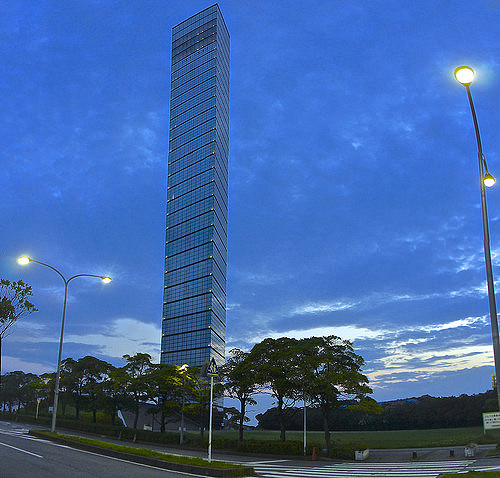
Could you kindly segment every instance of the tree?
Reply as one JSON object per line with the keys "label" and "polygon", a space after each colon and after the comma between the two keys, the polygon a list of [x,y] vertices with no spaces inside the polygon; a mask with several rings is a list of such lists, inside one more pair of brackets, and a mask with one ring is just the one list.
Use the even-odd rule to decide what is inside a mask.
{"label": "tree", "polygon": [[21,280],[12,282],[5,279],[0,279],[0,388],[1,386],[1,368],[2,346],[2,341],[8,334],[9,329],[20,319],[25,317],[38,310],[28,299],[33,295],[31,286],[25,283]]}
{"label": "tree", "polygon": [[151,361],[151,357],[149,354],[141,353],[137,353],[133,356],[126,354],[122,357],[128,362],[125,366],[125,370],[128,376],[127,391],[131,394],[133,403],[131,409],[134,411],[135,415],[133,428],[136,429],[137,427],[141,401],[145,401],[147,397],[149,384],[149,376],[153,369],[153,364]]}
{"label": "tree", "polygon": [[149,376],[148,398],[153,404],[147,412],[153,414],[160,413],[160,431],[164,433],[168,417],[172,420],[176,419],[176,414],[181,411],[182,405],[182,396],[183,390],[186,380],[193,380],[188,371],[183,371],[181,367],[174,365],[159,364],[161,365],[156,365]]}
{"label": "tree", "polygon": [[297,348],[298,340],[290,338],[283,337],[278,339],[267,338],[260,343],[255,345],[250,352],[248,359],[252,365],[251,370],[256,384],[261,385],[264,392],[268,389],[270,394],[276,399],[280,423],[280,439],[283,443],[286,438],[285,410],[294,406],[297,390],[301,388],[297,373]]}
{"label": "tree", "polygon": [[62,402],[63,418],[65,415],[65,408],[68,400],[72,401],[75,407],[75,417],[78,421],[84,398],[84,380],[79,366],[77,361],[71,358],[66,358],[61,363],[61,381],[62,395],[61,393]]}
{"label": "tree", "polygon": [[110,416],[112,425],[114,425],[118,410],[122,407],[128,409],[132,409],[132,400],[128,393],[129,376],[126,370],[125,367],[116,368],[110,372],[108,377],[102,384],[103,398],[102,405],[104,409]]}
{"label": "tree", "polygon": [[92,356],[87,356],[78,360],[78,370],[83,382],[83,391],[86,395],[88,397],[90,408],[93,414],[93,422],[96,423],[96,415],[98,402],[102,402],[103,389],[102,387],[104,382],[114,368],[111,364]]}
{"label": "tree", "polygon": [[26,406],[33,397],[30,391],[29,384],[39,378],[34,374],[30,373],[26,374],[22,371],[16,371],[5,374],[4,379],[4,385],[0,392],[0,403],[4,403],[4,410],[7,404],[11,413],[14,409],[17,411],[24,406]]}
{"label": "tree", "polygon": [[[360,372],[364,362],[361,356],[354,353],[351,342],[332,335],[324,337],[313,337],[300,340],[300,346],[297,351],[298,363],[298,370],[303,392],[322,409],[325,439],[328,455],[331,449],[329,422],[331,412],[341,405],[341,400],[350,399],[362,400],[368,394],[372,392],[368,385],[368,378]],[[362,406],[374,405],[365,401]]]}
{"label": "tree", "polygon": [[221,375],[224,381],[224,389],[227,396],[239,400],[240,404],[240,408],[239,412],[235,414],[231,408],[231,416],[237,419],[239,431],[239,442],[243,441],[243,423],[250,420],[245,415],[247,405],[255,405],[257,402],[251,397],[259,391],[251,373],[251,361],[249,357],[249,353],[244,352],[237,348],[233,348],[230,352],[231,356],[221,368]]}
{"label": "tree", "polygon": [[[198,420],[201,439],[204,439],[204,432],[208,425],[210,410],[210,379],[200,375],[200,369],[197,367],[192,367],[188,370],[191,375],[191,380],[184,382],[184,390],[186,394],[186,401],[187,405],[184,408],[187,414]],[[214,381],[213,396],[214,402],[219,398],[223,396],[223,385]],[[224,418],[217,414],[214,414],[214,422],[219,418]]]}
{"label": "tree", "polygon": [[36,413],[38,401],[42,402],[43,401],[48,402],[49,397],[53,395],[53,391],[55,379],[55,373],[50,374],[46,373],[39,376],[33,375],[33,380],[23,386],[23,392],[26,402],[26,409],[31,410]]}
{"label": "tree", "polygon": [[35,402],[37,397],[39,377],[35,374],[31,373],[25,373],[23,381],[21,387],[19,391],[19,408],[23,407],[26,408],[31,404]]}

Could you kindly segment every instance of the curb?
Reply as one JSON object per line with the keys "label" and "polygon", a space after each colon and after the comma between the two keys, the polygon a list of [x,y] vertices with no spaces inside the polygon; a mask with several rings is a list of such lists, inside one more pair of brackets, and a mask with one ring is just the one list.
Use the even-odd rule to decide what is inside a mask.
{"label": "curb", "polygon": [[185,473],[222,478],[229,478],[256,475],[252,467],[244,466],[241,468],[236,468],[220,469],[165,461],[160,459],[133,454],[100,447],[95,445],[80,443],[67,438],[55,437],[30,429],[29,434],[36,437],[45,439],[75,448],[129,461],[174,471],[180,471]]}

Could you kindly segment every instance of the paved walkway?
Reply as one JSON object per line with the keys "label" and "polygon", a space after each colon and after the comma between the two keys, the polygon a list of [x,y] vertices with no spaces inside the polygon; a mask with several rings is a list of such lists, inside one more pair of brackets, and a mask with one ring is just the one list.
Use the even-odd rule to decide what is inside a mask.
{"label": "paved walkway", "polygon": [[[470,459],[470,457],[465,457],[465,447],[451,446],[449,447],[421,448],[387,449],[370,449],[370,456],[366,461],[371,463],[384,462],[400,462],[441,461],[448,461]],[[488,450],[496,448],[496,443],[489,445],[479,445],[477,449],[475,458],[481,458],[485,456]]]}
{"label": "paved walkway", "polygon": [[[365,463],[393,463],[414,462],[447,461],[465,460],[470,459],[464,456],[464,447],[453,446],[452,447],[420,448],[388,449],[370,449],[370,454]],[[102,441],[141,448],[147,448],[171,454],[207,458],[208,451],[201,449],[189,449],[160,444],[123,441],[102,435],[97,435],[73,430],[60,429],[56,430],[62,434],[85,437]],[[222,451],[212,448],[212,458],[217,460],[232,461],[241,463],[269,460],[281,460],[285,459],[294,463],[312,463],[310,457],[306,458],[294,456],[287,456],[255,454],[239,454],[233,451]],[[496,444],[479,445],[475,459],[484,458],[488,450],[496,448]],[[44,427],[26,424],[19,424],[26,428],[39,429],[44,429]],[[339,460],[320,458],[320,462],[342,462],[345,460]]]}

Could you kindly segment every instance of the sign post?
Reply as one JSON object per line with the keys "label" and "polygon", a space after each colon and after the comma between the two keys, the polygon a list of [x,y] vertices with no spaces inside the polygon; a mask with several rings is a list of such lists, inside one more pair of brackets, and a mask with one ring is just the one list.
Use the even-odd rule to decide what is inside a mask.
{"label": "sign post", "polygon": [[210,408],[209,429],[209,433],[208,456],[208,461],[211,462],[212,431],[213,411],[213,387],[214,377],[218,377],[218,368],[216,364],[215,359],[212,357],[206,370],[206,376],[209,376],[211,380],[210,395]]}
{"label": "sign post", "polygon": [[306,396],[304,392],[303,399],[304,412],[303,423],[303,429],[304,427],[303,434],[303,455],[306,456],[307,444],[307,430],[306,421],[307,417],[306,404]]}
{"label": "sign post", "polygon": [[42,398],[37,398],[36,416],[35,418],[36,420],[38,419],[39,409],[40,402],[42,401]]}

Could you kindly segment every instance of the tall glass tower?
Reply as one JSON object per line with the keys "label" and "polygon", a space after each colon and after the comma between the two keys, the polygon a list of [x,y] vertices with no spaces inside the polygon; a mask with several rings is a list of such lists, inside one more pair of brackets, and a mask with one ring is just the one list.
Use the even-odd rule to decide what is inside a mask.
{"label": "tall glass tower", "polygon": [[172,35],[172,60],[166,230],[166,250],[161,351],[161,363],[182,365],[201,366],[207,358],[214,358],[218,364],[224,363],[225,339],[228,173],[229,109],[229,35],[218,5],[213,5],[175,26]]}

